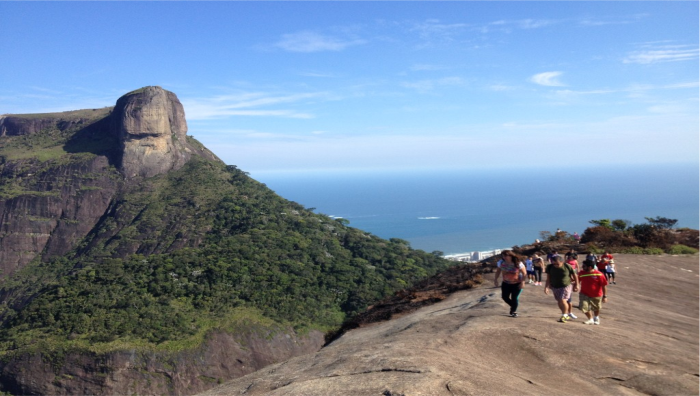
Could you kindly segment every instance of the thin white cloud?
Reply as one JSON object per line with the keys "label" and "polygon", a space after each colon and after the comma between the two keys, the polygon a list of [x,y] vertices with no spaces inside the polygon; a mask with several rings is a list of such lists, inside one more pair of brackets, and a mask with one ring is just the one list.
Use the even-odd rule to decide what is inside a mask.
{"label": "thin white cloud", "polygon": [[274,46],[290,52],[296,52],[307,53],[327,51],[341,51],[348,47],[363,44],[367,41],[360,39],[344,39],[309,31],[300,32],[282,35],[282,37]]}
{"label": "thin white cloud", "polygon": [[507,91],[511,91],[516,89],[516,87],[514,86],[503,84],[493,84],[489,86],[488,85],[488,89],[492,91],[500,92]]}
{"label": "thin white cloud", "polygon": [[679,83],[666,85],[661,88],[670,89],[675,89],[692,88],[696,88],[700,86],[700,83],[696,81],[696,82]]}
{"label": "thin white cloud", "polygon": [[[509,33],[515,30],[527,30],[540,28],[556,24],[561,22],[557,20],[533,19],[507,20],[499,20],[482,24],[460,23],[445,23],[438,19],[428,19],[421,22],[413,23],[408,31],[417,32],[422,42],[419,46],[419,48],[431,47],[444,44],[449,44],[458,42],[463,44],[468,43],[474,40],[473,33],[477,32],[482,34],[486,34],[494,32]],[[478,45],[470,48],[479,48]]]}
{"label": "thin white cloud", "polygon": [[471,26],[470,30],[484,34],[495,32],[510,33],[516,30],[526,30],[542,28],[561,23],[561,20],[537,19],[522,19],[518,20],[498,20],[484,24]]}
{"label": "thin white cloud", "polygon": [[328,96],[324,93],[307,93],[287,95],[278,95],[261,92],[246,92],[233,95],[223,95],[207,98],[185,98],[181,99],[186,111],[188,119],[195,120],[219,118],[234,116],[244,116],[298,118],[304,119],[315,118],[313,114],[291,109],[268,108],[283,104],[289,105]]}
{"label": "thin white cloud", "polygon": [[322,78],[337,78],[338,76],[339,75],[333,73],[313,72],[302,72],[298,74],[301,76],[309,77]]}
{"label": "thin white cloud", "polygon": [[623,59],[623,63],[651,64],[654,63],[683,61],[694,60],[698,59],[699,49],[684,45],[660,45],[653,48],[640,50],[631,52]]}
{"label": "thin white cloud", "polygon": [[552,71],[550,72],[545,72],[533,75],[529,80],[534,83],[540,85],[557,87],[562,86],[566,86],[558,80],[563,73],[559,71]]}
{"label": "thin white cloud", "polygon": [[555,93],[558,95],[564,96],[583,95],[593,95],[608,94],[620,92],[621,91],[615,90],[600,89],[598,90],[577,91],[573,90],[557,90]]}
{"label": "thin white cloud", "polygon": [[439,39],[441,41],[453,41],[456,35],[460,34],[468,28],[467,24],[462,23],[446,24],[437,19],[429,19],[423,22],[417,23],[410,30],[415,31],[424,39],[431,40]]}
{"label": "thin white cloud", "polygon": [[541,20],[527,19],[516,21],[516,26],[522,29],[532,29],[539,28],[552,25],[556,22],[549,20]]}
{"label": "thin white cloud", "polygon": [[610,25],[620,25],[629,24],[641,21],[643,19],[649,16],[649,14],[641,13],[627,16],[605,17],[607,16],[599,17],[585,17],[579,20],[578,24],[582,26],[590,26],[592,27]]}

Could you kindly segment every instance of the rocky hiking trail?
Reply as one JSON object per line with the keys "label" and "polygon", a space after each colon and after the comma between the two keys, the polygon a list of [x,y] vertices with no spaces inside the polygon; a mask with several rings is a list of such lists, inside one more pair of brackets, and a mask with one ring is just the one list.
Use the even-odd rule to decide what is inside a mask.
{"label": "rocky hiking trail", "polygon": [[618,283],[608,288],[609,302],[603,306],[600,326],[583,325],[583,314],[568,323],[558,323],[559,311],[553,296],[544,294],[542,286],[527,285],[521,296],[520,318],[508,317],[508,308],[500,297],[500,289],[492,286],[493,274],[483,274],[484,283],[480,286],[429,299],[432,304],[419,307],[415,311],[396,315],[390,320],[361,325],[346,332],[318,352],[291,359],[213,388],[201,395],[436,395],[697,395],[699,391],[699,323],[699,264],[697,256],[667,256],[617,255]]}

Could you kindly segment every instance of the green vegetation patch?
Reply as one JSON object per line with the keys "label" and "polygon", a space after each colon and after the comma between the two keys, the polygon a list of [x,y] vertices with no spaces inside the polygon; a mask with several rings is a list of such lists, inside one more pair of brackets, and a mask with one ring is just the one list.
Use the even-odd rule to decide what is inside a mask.
{"label": "green vegetation patch", "polygon": [[675,255],[690,254],[688,255],[698,254],[698,249],[693,248],[685,245],[678,244],[673,246],[667,250],[667,253],[674,255]]}
{"label": "green vegetation patch", "polygon": [[108,107],[93,109],[87,109],[50,113],[42,113],[20,114],[6,114],[5,116],[27,119],[48,119],[50,118],[62,120],[81,119],[81,118],[88,119],[97,119],[102,118],[110,114],[114,106],[110,106]]}
{"label": "green vegetation patch", "polygon": [[[97,353],[134,348],[175,352],[199,346],[211,330],[222,329],[234,334],[256,333],[259,337],[270,338],[283,329],[291,327],[302,333],[311,329],[325,331],[337,328],[345,319],[393,292],[446,268],[454,263],[440,257],[410,248],[408,242],[398,239],[384,240],[282,198],[235,167],[194,158],[181,170],[149,179],[124,191],[116,200],[111,216],[106,216],[82,244],[78,254],[34,263],[0,285],[10,298],[0,311],[4,321],[0,331],[0,353],[28,351],[40,345],[45,351],[84,350]],[[119,258],[122,251],[148,252]]]}

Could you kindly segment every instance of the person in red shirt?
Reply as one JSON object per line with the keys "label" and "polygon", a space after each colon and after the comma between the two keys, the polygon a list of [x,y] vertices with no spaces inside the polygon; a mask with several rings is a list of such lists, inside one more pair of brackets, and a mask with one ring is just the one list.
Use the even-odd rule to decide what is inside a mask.
{"label": "person in red shirt", "polygon": [[613,260],[613,256],[608,252],[606,251],[599,259],[596,264],[598,270],[604,274],[606,273],[606,267],[609,261]]}
{"label": "person in red shirt", "polygon": [[583,270],[578,273],[580,284],[580,293],[581,309],[588,319],[584,324],[591,325],[600,325],[600,319],[599,317],[602,304],[607,302],[607,288],[608,282],[604,274],[596,269],[594,261],[586,260],[583,263]]}
{"label": "person in red shirt", "polygon": [[[609,283],[611,282],[611,278],[609,273],[609,266],[612,265],[614,266],[614,258],[609,252],[605,252],[601,257],[602,267],[603,267],[601,270],[601,264],[598,265],[598,270],[604,273]],[[612,283],[615,284],[614,280]]]}

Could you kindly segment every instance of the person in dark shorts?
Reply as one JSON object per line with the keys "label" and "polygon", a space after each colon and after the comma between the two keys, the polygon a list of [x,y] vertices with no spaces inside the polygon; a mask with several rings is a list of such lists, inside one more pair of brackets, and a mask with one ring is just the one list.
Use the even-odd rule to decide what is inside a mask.
{"label": "person in dark shorts", "polygon": [[542,274],[544,270],[545,266],[543,258],[536,254],[533,257],[533,268],[535,275],[535,285],[537,286],[542,285]]}
{"label": "person in dark shorts", "polygon": [[528,279],[527,283],[530,284],[534,284],[535,275],[532,258],[530,255],[525,261],[526,271]]}
{"label": "person in dark shorts", "polygon": [[545,272],[547,276],[544,290],[545,294],[549,294],[550,288],[554,296],[562,313],[559,322],[565,323],[572,318],[571,316],[572,304],[569,302],[572,292],[577,292],[579,288],[579,280],[576,271],[569,265],[565,263],[563,257],[559,256],[554,256],[551,263],[546,267]]}
{"label": "person in dark shorts", "polygon": [[615,265],[614,260],[611,260],[607,262],[605,275],[609,283],[616,284],[615,277],[616,269]]}
{"label": "person in dark shorts", "polygon": [[501,284],[502,298],[510,307],[510,317],[518,317],[517,311],[519,304],[519,297],[522,291],[525,280],[527,279],[526,268],[517,255],[510,250],[506,250],[501,253],[502,259],[498,261],[494,282],[496,288],[499,284],[498,279],[502,274],[503,280]]}

